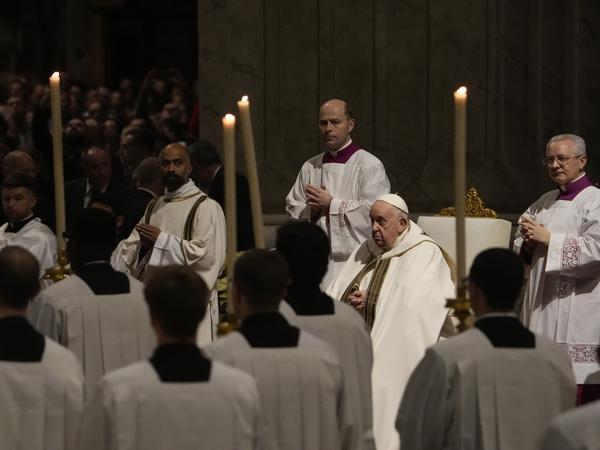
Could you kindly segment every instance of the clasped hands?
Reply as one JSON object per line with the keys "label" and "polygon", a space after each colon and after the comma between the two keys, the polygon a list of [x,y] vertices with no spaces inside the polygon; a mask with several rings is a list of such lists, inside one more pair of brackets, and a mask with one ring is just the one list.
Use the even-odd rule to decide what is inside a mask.
{"label": "clasped hands", "polygon": [[160,228],[149,224],[139,223],[134,227],[139,234],[141,239],[141,243],[142,247],[147,249],[153,247],[161,232]]}
{"label": "clasped hands", "polygon": [[537,244],[549,245],[551,235],[550,231],[543,226],[543,225],[536,222],[530,217],[526,216],[522,216],[519,221],[520,229],[520,233],[525,243],[534,246]]}
{"label": "clasped hands", "polygon": [[365,307],[367,295],[366,291],[362,290],[355,290],[348,295],[347,299],[348,303],[358,311],[363,311]]}
{"label": "clasped hands", "polygon": [[333,198],[329,192],[327,191],[325,186],[318,187],[311,184],[306,184],[306,190],[307,203],[311,208],[312,216],[327,215],[329,212],[330,205]]}

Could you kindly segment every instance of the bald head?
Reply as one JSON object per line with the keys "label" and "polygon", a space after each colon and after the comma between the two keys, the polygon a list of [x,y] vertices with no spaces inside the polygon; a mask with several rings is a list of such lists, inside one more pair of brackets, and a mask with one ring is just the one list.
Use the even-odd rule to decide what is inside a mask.
{"label": "bald head", "polygon": [[16,173],[22,173],[27,175],[30,177],[35,178],[37,174],[37,166],[32,156],[28,152],[21,150],[15,150],[8,153],[2,160],[2,167],[3,177],[6,178]]}
{"label": "bald head", "polygon": [[174,191],[184,184],[188,182],[192,167],[190,161],[190,156],[186,146],[179,143],[172,143],[163,148],[159,157],[163,174],[163,182],[168,191]]}
{"label": "bald head", "polygon": [[39,285],[40,271],[38,262],[30,252],[20,247],[14,246],[9,246],[0,251],[0,307],[21,311],[25,311],[30,301],[36,296],[39,291]]}
{"label": "bald head", "polygon": [[342,100],[338,99],[333,99],[324,103],[321,107],[319,113],[319,127],[322,140],[326,148],[331,151],[336,151],[348,143],[350,138],[350,134],[354,128],[355,122],[352,116],[351,110],[348,104]]}

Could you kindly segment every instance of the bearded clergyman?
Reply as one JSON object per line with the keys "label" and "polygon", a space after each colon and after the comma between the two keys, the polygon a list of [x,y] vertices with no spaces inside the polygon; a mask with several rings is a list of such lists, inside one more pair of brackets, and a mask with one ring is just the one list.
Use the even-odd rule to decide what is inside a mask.
{"label": "bearded clergyman", "polygon": [[221,207],[198,188],[190,178],[191,168],[190,157],[186,147],[179,143],[173,143],[166,146],[159,155],[165,188],[165,194],[150,202],[142,219],[135,227],[130,236],[119,245],[115,259],[119,265],[123,264],[131,274],[143,280],[150,275],[154,267],[173,265],[185,265],[190,267],[202,277],[211,291],[210,301],[208,305],[209,313],[200,325],[198,336],[198,343],[207,343],[213,340],[218,320],[218,307],[216,289],[216,281],[224,263],[225,255],[225,220]]}
{"label": "bearded clergyman", "polygon": [[372,377],[373,415],[373,429],[377,448],[381,450],[399,449],[398,435],[394,427],[395,418],[405,386],[411,373],[423,356],[427,347],[437,342],[448,311],[445,307],[445,299],[454,296],[454,288],[449,267],[439,246],[409,219],[407,206],[402,198],[394,194],[387,194],[378,198],[371,207],[370,213],[372,237],[355,250],[328,291],[331,297],[348,303],[361,313],[370,329],[374,356]]}

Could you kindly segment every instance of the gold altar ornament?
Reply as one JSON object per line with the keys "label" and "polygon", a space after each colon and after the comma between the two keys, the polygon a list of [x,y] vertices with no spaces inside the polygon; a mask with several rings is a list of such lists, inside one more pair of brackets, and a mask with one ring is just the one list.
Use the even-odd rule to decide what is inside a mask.
{"label": "gold altar ornament", "polygon": [[[470,187],[467,192],[466,199],[466,216],[469,217],[497,218],[498,214],[495,210],[485,207],[484,201],[479,195],[476,189],[472,187]],[[441,209],[438,215],[443,216],[455,216],[455,207],[447,207],[442,209]]]}
{"label": "gold altar ornament", "polygon": [[66,251],[63,249],[59,249],[58,252],[57,264],[54,266],[46,270],[46,272],[43,278],[45,280],[50,280],[55,283],[60,281],[70,276],[72,272],[69,266],[69,262],[66,255]]}

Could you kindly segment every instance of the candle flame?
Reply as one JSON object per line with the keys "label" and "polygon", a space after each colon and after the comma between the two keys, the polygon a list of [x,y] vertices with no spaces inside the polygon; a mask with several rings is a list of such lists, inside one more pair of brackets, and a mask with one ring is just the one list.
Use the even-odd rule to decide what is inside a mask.
{"label": "candle flame", "polygon": [[466,95],[467,93],[467,88],[464,86],[462,86],[456,90],[456,93],[460,95]]}
{"label": "candle flame", "polygon": [[60,79],[60,76],[59,71],[58,73],[57,71],[53,73],[51,77],[51,78],[56,79]]}
{"label": "candle flame", "polygon": [[241,99],[242,102],[248,102],[248,96],[244,95]]}
{"label": "candle flame", "polygon": [[224,123],[229,123],[227,124],[234,123],[236,119],[234,115],[228,113],[228,114],[225,115],[223,119]]}

